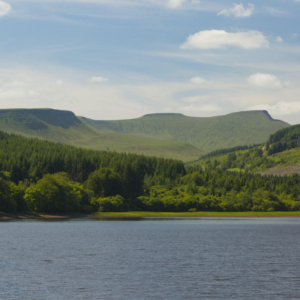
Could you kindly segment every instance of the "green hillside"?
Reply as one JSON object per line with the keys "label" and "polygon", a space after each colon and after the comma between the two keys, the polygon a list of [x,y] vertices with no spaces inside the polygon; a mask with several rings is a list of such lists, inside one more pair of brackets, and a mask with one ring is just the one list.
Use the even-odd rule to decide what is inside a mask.
{"label": "green hillside", "polygon": [[98,130],[70,111],[63,111],[48,109],[17,109],[15,110],[0,110],[0,129],[9,133],[20,134],[27,137],[36,137],[42,139],[53,141],[57,141],[64,144],[99,150],[106,150],[120,152],[126,152],[169,158],[180,159],[184,161],[190,161],[198,158],[204,153],[194,146],[181,142],[144,137],[135,136],[113,132],[107,132]]}
{"label": "green hillside", "polygon": [[205,152],[213,151],[213,150],[241,145],[245,145],[262,143],[266,141],[270,135],[278,130],[289,126],[287,123],[272,119],[268,112],[264,111],[250,111],[246,112],[239,112],[221,116],[205,118],[193,117],[188,117],[181,114],[150,114],[137,119],[116,121],[96,121],[84,118],[85,121],[94,127],[102,131],[115,132],[147,137],[153,137],[183,142],[193,145]]}
{"label": "green hillside", "polygon": [[270,134],[290,125],[281,121],[273,120],[266,111],[252,111],[235,113],[223,116],[207,118],[189,117],[179,114],[158,114],[146,115],[138,119],[115,121],[98,121],[76,116],[73,112],[48,109],[12,109],[10,110],[0,110],[0,130],[12,133],[20,134],[27,137],[35,137],[80,147],[121,152],[127,152],[169,158],[180,159],[185,162],[197,160],[204,153],[213,150],[240,145],[258,144],[266,141]]}
{"label": "green hillside", "polygon": [[278,131],[270,136],[266,143],[256,146],[249,147],[243,146],[225,149],[217,150],[202,156],[199,160],[188,163],[189,166],[199,166],[205,169],[240,171],[244,172],[247,171],[259,173],[266,175],[282,175],[300,174],[300,125],[295,125]]}

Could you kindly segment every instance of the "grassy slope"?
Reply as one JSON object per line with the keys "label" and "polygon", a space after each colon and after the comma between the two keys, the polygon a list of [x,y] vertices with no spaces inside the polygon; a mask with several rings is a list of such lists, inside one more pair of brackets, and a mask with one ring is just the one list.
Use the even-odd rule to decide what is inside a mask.
{"label": "grassy slope", "polygon": [[55,141],[66,144],[100,150],[107,150],[121,152],[129,152],[154,156],[178,159],[185,161],[189,161],[197,159],[203,152],[191,145],[185,143],[145,137],[134,136],[125,134],[110,132],[102,132],[86,123],[84,120],[75,116],[72,112],[52,110],[47,109],[43,110],[0,110],[0,130],[12,133],[20,134],[29,137],[35,137]]}
{"label": "grassy slope", "polygon": [[[295,148],[297,149],[292,149],[288,150],[268,156],[265,151],[263,155],[274,162],[275,166],[268,168],[266,166],[262,167],[257,167],[252,170],[253,172],[258,173],[265,175],[280,175],[280,176],[296,174],[300,174],[300,148]],[[221,154],[223,155],[218,155],[208,158],[201,158],[195,161],[186,163],[187,166],[200,166],[204,168],[207,161],[210,160],[213,165],[214,160],[218,160],[222,163],[227,160],[229,154]],[[245,154],[248,150],[242,150],[238,151],[234,151],[237,156]],[[234,171],[242,171],[245,169],[234,168],[236,169],[228,169]],[[246,168],[251,166],[251,162],[250,164],[246,164]],[[264,146],[259,146],[256,148],[261,148]]]}
{"label": "grassy slope", "polygon": [[281,121],[273,120],[265,111],[251,111],[247,112],[232,113],[228,115],[208,118],[188,117],[181,114],[157,114],[147,115],[137,119],[117,121],[95,121],[84,118],[92,126],[103,131],[110,131],[131,134],[138,136],[147,136],[179,141],[191,144],[206,152],[217,149],[231,147],[239,145],[245,145],[262,143],[266,141],[270,134],[290,125]]}
{"label": "grassy slope", "polygon": [[300,149],[289,149],[291,150],[282,151],[284,152],[274,154],[270,156],[276,162],[276,166],[273,167],[268,169],[264,169],[260,170],[260,173],[264,175],[282,175],[280,176],[295,174],[300,174]]}
{"label": "grassy slope", "polygon": [[[197,160],[189,162],[186,163],[186,166],[200,166],[204,168],[207,161],[211,161],[211,163],[213,163],[215,159],[216,160],[220,161],[222,163],[226,160],[229,154],[229,153],[225,154],[217,155],[207,158],[201,158],[201,157]],[[243,154],[247,152],[249,150],[242,150],[238,151],[235,151],[233,152],[237,154],[235,155]]]}

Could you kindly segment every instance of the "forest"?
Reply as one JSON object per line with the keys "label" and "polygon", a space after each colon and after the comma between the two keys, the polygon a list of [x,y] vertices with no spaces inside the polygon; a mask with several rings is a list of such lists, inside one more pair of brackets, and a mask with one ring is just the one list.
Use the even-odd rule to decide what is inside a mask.
{"label": "forest", "polygon": [[[87,213],[113,211],[160,211],[165,212],[206,211],[294,211],[300,209],[300,177],[296,175],[287,177],[265,176],[248,172],[232,172],[216,167],[186,166],[180,161],[140,155],[91,150],[87,150],[52,142],[26,138],[16,135],[0,132],[0,211],[11,213],[31,212],[44,213]],[[262,158],[262,150],[250,147],[245,152],[259,158]],[[231,163],[235,163],[237,159],[234,152],[230,152],[228,156]]]}

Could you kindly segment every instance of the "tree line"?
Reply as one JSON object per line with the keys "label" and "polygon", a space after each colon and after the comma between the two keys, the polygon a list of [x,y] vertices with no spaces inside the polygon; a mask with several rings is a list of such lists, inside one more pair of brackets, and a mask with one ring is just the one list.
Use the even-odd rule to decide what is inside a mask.
{"label": "tree line", "polygon": [[[89,150],[36,139],[29,139],[16,135],[0,132],[0,211],[13,213],[29,211],[33,212],[56,213],[67,213],[78,212],[142,210],[151,211],[195,211],[199,210],[216,211],[252,211],[299,210],[300,206],[300,177],[296,175],[288,177],[262,176],[246,172],[229,172],[220,168],[185,167],[181,161],[140,155]],[[250,148],[249,155],[260,159],[262,155],[262,149]],[[233,166],[238,160],[236,153],[228,153],[228,160]]]}

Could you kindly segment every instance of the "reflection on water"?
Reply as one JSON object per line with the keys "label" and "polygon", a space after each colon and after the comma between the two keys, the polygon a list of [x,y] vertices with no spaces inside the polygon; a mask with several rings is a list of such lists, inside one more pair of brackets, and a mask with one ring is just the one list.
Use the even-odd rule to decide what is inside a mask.
{"label": "reflection on water", "polygon": [[104,221],[80,219],[76,220],[52,220],[47,222],[34,220],[0,222],[0,299],[145,299],[300,299],[300,271],[299,267],[300,251],[300,219],[216,219],[202,218],[200,219],[168,219],[168,221],[160,219],[137,221],[130,220],[122,221],[116,220]]}

